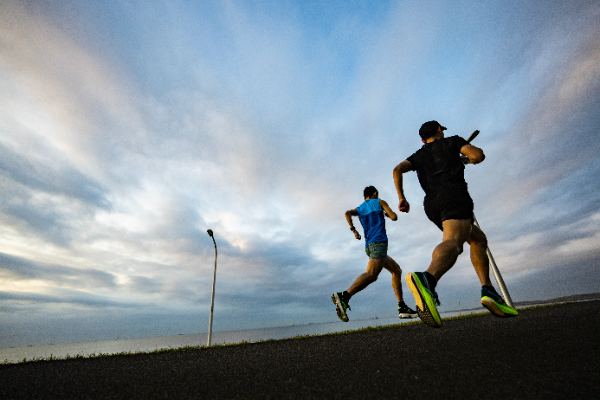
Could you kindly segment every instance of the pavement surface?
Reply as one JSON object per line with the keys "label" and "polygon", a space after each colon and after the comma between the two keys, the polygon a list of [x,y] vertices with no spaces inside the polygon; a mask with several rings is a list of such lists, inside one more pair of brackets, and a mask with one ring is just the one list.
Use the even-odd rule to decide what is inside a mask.
{"label": "pavement surface", "polygon": [[600,399],[600,301],[587,301],[521,311],[518,318],[499,319],[489,315],[445,321],[440,329],[430,328],[422,323],[350,333],[166,353],[36,362],[0,366],[0,399],[183,399],[187,398],[228,399],[522,399]]}

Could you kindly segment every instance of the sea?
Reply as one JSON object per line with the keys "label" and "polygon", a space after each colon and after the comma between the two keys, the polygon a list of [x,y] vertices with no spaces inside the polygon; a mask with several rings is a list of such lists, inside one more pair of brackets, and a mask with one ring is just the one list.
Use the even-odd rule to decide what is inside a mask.
{"label": "sea", "polygon": [[[133,339],[119,339],[104,341],[19,347],[0,348],[0,364],[13,364],[27,361],[70,358],[77,357],[91,357],[101,355],[148,352],[166,349],[207,346],[208,342],[208,333],[203,333]],[[378,318],[360,320],[352,320],[346,323],[340,321],[323,323],[312,323],[304,325],[294,325],[256,329],[216,332],[211,332],[211,345],[233,344],[245,342],[250,343],[264,341],[272,339],[276,340],[309,335],[320,335],[345,331],[352,331],[370,327],[393,325],[414,321],[419,319],[400,319],[396,317]],[[443,318],[472,313],[484,312],[485,308],[469,310],[455,311],[440,313]]]}

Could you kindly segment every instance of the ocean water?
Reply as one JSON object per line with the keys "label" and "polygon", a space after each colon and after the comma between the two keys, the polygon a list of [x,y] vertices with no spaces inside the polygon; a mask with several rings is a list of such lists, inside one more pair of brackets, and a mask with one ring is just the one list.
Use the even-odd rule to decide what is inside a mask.
{"label": "ocean water", "polygon": [[[193,346],[207,346],[208,333],[191,334],[137,339],[119,339],[107,341],[20,347],[16,348],[0,348],[0,363],[17,363],[26,360],[72,357],[79,356],[87,357],[91,355],[145,352],[150,352],[155,350]],[[396,317],[390,318],[359,320],[352,320],[347,323],[339,321],[335,322],[301,325],[295,325],[257,329],[217,332],[212,331],[211,340],[211,345],[224,344],[231,344],[245,342],[257,342],[272,339],[281,339],[307,335],[317,335],[345,331],[350,331],[368,327],[391,325],[415,321],[415,319],[400,319]],[[480,309],[440,313],[443,318],[459,315],[486,311],[482,308]]]}

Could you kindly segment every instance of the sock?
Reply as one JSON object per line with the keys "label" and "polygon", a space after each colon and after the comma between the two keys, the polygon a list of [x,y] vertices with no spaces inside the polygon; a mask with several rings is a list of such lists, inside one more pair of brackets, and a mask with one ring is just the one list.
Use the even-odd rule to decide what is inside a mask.
{"label": "sock", "polygon": [[486,295],[499,296],[500,296],[493,286],[485,285],[483,285],[482,288],[482,296]]}
{"label": "sock", "polygon": [[399,308],[404,307],[406,307],[406,305],[404,301],[400,301],[399,303],[398,301],[398,306]]}
{"label": "sock", "polygon": [[433,289],[434,291],[437,284],[437,281],[433,275],[427,272],[424,272],[424,273],[427,278],[428,282],[431,287],[432,291]]}
{"label": "sock", "polygon": [[348,303],[351,297],[347,291],[343,291],[342,295],[343,299],[346,303]]}

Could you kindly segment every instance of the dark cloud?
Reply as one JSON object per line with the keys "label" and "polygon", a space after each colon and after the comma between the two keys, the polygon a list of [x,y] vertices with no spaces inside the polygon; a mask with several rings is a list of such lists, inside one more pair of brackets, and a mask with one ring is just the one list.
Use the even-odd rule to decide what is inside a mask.
{"label": "dark cloud", "polygon": [[0,200],[0,213],[5,214],[5,224],[13,225],[16,229],[29,232],[61,246],[68,246],[73,239],[80,235],[76,230],[82,219],[91,219],[97,210],[110,208],[110,203],[106,197],[106,192],[97,182],[87,177],[74,167],[62,162],[58,155],[44,160],[24,154],[19,154],[0,143],[0,184],[3,194]]}
{"label": "dark cloud", "polygon": [[208,226],[201,214],[193,207],[194,201],[189,199],[181,198],[175,198],[164,211],[164,217],[151,233],[152,237],[156,239],[161,239],[174,244],[179,251],[201,254],[209,254],[213,247],[212,241],[208,235],[207,231],[202,228]]}
{"label": "dark cloud", "polygon": [[[505,240],[535,233],[544,233],[546,237],[561,236],[565,233],[564,229],[571,231],[581,227],[592,216],[600,211],[600,192],[595,188],[598,174],[600,174],[600,162],[596,162],[567,177],[534,193],[521,207],[508,218],[495,220],[492,229],[497,232],[497,239]],[[594,230],[585,233],[587,229],[577,232],[577,235],[588,235],[593,236]],[[487,221],[493,221],[493,219],[486,216]],[[490,211],[491,207],[485,207],[486,211]]]}
{"label": "dark cloud", "polygon": [[76,268],[58,265],[35,262],[23,258],[10,255],[4,253],[0,253],[0,272],[5,271],[9,272],[12,280],[41,280],[59,287],[66,287],[86,289],[95,288],[93,289],[108,288],[113,289],[117,287],[115,275],[95,269]]}
{"label": "dark cloud", "polygon": [[136,292],[145,293],[160,293],[161,291],[162,285],[157,279],[153,279],[142,276],[133,276],[129,278],[129,282],[127,286],[132,290]]}
{"label": "dark cloud", "polygon": [[597,293],[600,286],[600,264],[597,258],[573,261],[550,266],[542,270],[531,271],[527,271],[510,279],[507,284],[514,302],[532,299],[546,299],[575,294]]}
{"label": "dark cloud", "polygon": [[127,308],[134,307],[136,303],[131,303],[119,302],[107,297],[92,294],[80,291],[55,289],[51,295],[28,292],[0,292],[0,300],[10,305],[12,303],[14,309],[27,310],[46,308],[50,305],[57,304],[71,306],[69,307],[83,306],[91,308],[99,308],[101,309],[114,307],[121,308]]}
{"label": "dark cloud", "polygon": [[0,175],[14,184],[23,186],[37,193],[44,193],[65,196],[99,208],[108,208],[110,204],[105,196],[106,190],[97,182],[85,175],[75,167],[69,164],[58,154],[53,154],[48,149],[45,160],[22,153],[18,153],[6,146],[0,143]]}

